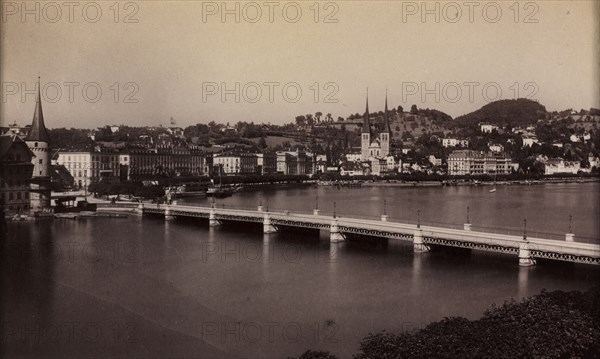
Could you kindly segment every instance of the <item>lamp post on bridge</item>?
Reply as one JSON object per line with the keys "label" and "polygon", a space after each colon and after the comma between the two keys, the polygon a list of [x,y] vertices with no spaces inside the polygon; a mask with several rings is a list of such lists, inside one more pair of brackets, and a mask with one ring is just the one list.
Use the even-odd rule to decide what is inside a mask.
{"label": "lamp post on bridge", "polygon": [[532,255],[528,240],[527,239],[527,219],[524,219],[523,224],[524,225],[523,230],[523,241],[519,245],[519,250],[518,254],[519,258],[519,266],[531,266],[536,264],[535,260]]}
{"label": "lamp post on bridge", "polygon": [[570,213],[569,218],[569,227],[568,232],[566,235],[566,241],[571,242],[575,241],[574,240],[575,235],[572,230],[572,216]]}
{"label": "lamp post on bridge", "polygon": [[335,220],[336,216],[336,203],[334,200],[333,205],[333,217]]}
{"label": "lamp post on bridge", "polygon": [[319,215],[318,202],[318,192],[315,197],[315,207],[313,211],[314,216],[315,215]]}
{"label": "lamp post on bridge", "polygon": [[259,201],[258,211],[262,212],[263,211],[262,196],[261,198],[260,196]]}
{"label": "lamp post on bridge", "polygon": [[467,206],[466,215],[466,223],[464,225],[464,230],[469,231],[471,230],[471,226],[470,219],[469,214],[470,216],[470,208],[471,207]]}
{"label": "lamp post on bridge", "polygon": [[387,221],[388,220],[387,211],[387,202],[385,198],[384,197],[383,204],[383,213],[381,217],[382,222],[383,221]]}
{"label": "lamp post on bridge", "polygon": [[418,210],[417,213],[418,218],[417,221],[417,228],[420,228],[420,212],[422,211]]}

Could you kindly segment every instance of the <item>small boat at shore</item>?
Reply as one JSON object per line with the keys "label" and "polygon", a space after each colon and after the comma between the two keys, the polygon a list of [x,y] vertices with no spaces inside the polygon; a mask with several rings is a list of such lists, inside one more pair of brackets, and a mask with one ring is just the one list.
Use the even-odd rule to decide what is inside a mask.
{"label": "small boat at shore", "polygon": [[207,185],[195,183],[185,183],[177,187],[176,187],[172,194],[174,198],[182,198],[188,197],[207,196]]}
{"label": "small boat at shore", "polygon": [[206,191],[206,195],[209,196],[213,196],[219,198],[221,198],[231,196],[236,192],[240,191],[244,188],[240,185],[238,185],[231,187],[224,186],[218,185],[220,186],[215,186],[209,187]]}

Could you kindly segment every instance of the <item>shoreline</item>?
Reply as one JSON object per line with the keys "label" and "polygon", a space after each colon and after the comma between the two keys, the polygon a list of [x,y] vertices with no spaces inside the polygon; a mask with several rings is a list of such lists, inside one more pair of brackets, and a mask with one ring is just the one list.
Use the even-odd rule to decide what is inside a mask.
{"label": "shoreline", "polygon": [[[519,186],[574,183],[600,183],[600,178],[596,177],[589,178],[552,178],[536,180],[502,181],[476,181],[462,180],[459,182],[449,184],[442,181],[406,181],[396,180],[358,181],[360,186],[350,186],[344,185],[345,182],[330,181],[325,184],[321,184],[314,180],[311,180],[300,183],[261,183],[244,186],[241,192],[249,192],[263,190],[284,190],[294,188],[313,187],[317,188],[322,187],[341,187],[356,188],[367,187],[371,188],[378,187],[401,187],[405,188],[471,186],[510,186],[515,185]],[[81,190],[80,191],[60,192],[53,192],[53,195],[65,195],[85,198],[89,203],[98,205],[98,212],[102,212],[107,213],[111,211],[121,213],[129,213],[133,215],[137,214],[136,210],[139,204],[155,204],[154,200],[148,199],[134,202],[121,200],[113,203],[110,199],[98,198],[89,193],[85,197],[85,192]],[[57,219],[71,217],[72,214],[78,214],[81,212],[72,212],[65,214],[56,214],[52,212],[46,212],[38,215],[10,213],[5,215],[6,222],[31,221],[35,221]],[[88,214],[79,217],[96,217]]]}

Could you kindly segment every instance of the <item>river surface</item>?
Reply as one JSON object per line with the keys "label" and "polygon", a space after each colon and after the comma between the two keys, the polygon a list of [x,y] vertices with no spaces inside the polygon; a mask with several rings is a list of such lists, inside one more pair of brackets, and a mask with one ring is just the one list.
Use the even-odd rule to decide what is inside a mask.
{"label": "river surface", "polygon": [[[413,330],[448,316],[480,317],[489,305],[536,294],[542,289],[585,290],[598,282],[600,271],[595,266],[545,262],[530,268],[519,267],[515,256],[477,252],[441,251],[415,255],[409,243],[365,239],[330,245],[327,232],[282,232],[263,236],[260,227],[230,224],[209,228],[206,221],[165,221],[158,218],[131,216],[126,219],[102,218],[9,223],[9,234],[3,239],[0,278],[2,302],[0,357],[205,358],[275,358],[297,356],[307,349],[328,350],[344,359],[357,352],[360,339],[370,332]],[[562,240],[570,225],[578,241],[598,243],[600,183],[575,183],[526,186],[499,186],[496,193],[489,193],[489,187],[434,187],[424,188],[372,187],[338,189],[329,187],[242,192],[216,202],[219,207],[255,208],[260,202],[271,210],[310,211],[317,205],[324,214],[336,211],[336,215],[378,218],[385,211],[391,220],[461,228],[468,215],[474,229],[518,234]],[[184,201],[206,205],[211,201],[203,198]]]}

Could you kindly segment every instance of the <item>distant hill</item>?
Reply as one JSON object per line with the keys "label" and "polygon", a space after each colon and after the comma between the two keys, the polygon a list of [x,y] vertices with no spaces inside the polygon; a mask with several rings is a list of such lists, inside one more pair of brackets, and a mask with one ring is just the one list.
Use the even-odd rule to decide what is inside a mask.
{"label": "distant hill", "polygon": [[535,101],[527,99],[517,99],[515,100],[502,100],[493,102],[486,105],[480,109],[471,113],[456,118],[455,120],[458,125],[467,125],[476,124],[481,122],[485,122],[497,125],[503,127],[508,125],[513,127],[527,125],[536,123],[538,119],[544,119],[548,114],[544,106]]}

